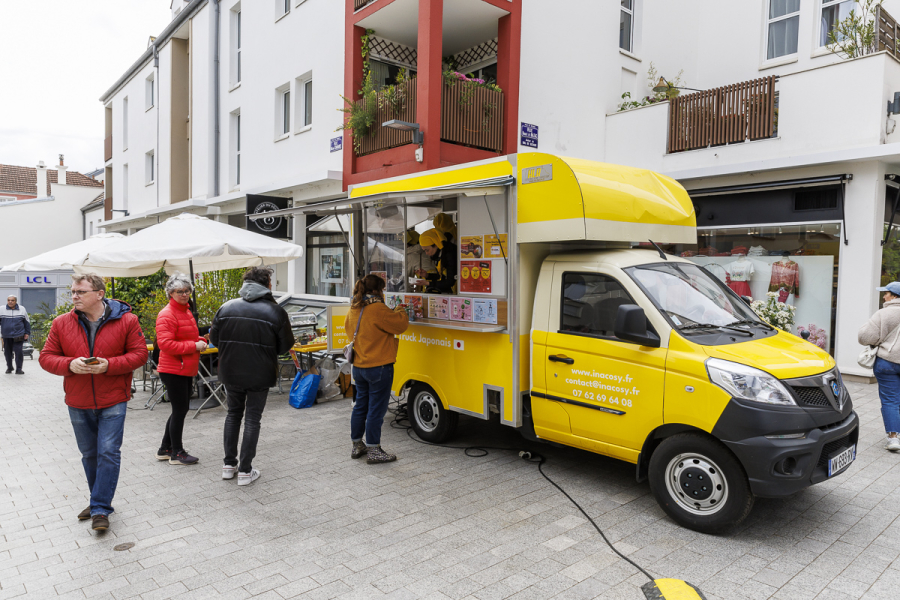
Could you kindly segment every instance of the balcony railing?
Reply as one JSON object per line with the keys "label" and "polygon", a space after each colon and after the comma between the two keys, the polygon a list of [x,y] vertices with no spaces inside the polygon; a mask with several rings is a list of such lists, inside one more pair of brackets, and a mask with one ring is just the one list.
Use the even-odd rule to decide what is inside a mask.
{"label": "balcony railing", "polygon": [[112,148],[112,136],[111,134],[105,138],[104,145],[104,160],[107,161],[111,160],[113,155]]}
{"label": "balcony railing", "polygon": [[[442,91],[442,107],[441,140],[452,143],[502,153],[503,93],[488,89],[460,84],[450,86],[445,84]],[[384,128],[381,123],[394,119],[413,123],[417,122],[416,96],[418,80],[412,79],[394,87],[396,98],[392,103],[386,89],[375,93],[375,117],[371,132],[359,138],[358,157],[412,143],[412,132]],[[358,105],[367,101],[359,100]]]}
{"label": "balcony railing", "polygon": [[452,85],[444,85],[442,92],[442,114],[441,139],[445,141],[476,148],[493,151],[498,153],[502,152],[503,96],[502,92],[480,87],[458,84]]}
{"label": "balcony railing", "polygon": [[364,7],[374,1],[375,0],[354,0],[354,10],[358,10]]}
{"label": "balcony railing", "polygon": [[776,131],[777,117],[775,102],[775,89],[776,75],[744,82],[682,96],[670,100],[669,112],[668,153],[773,137]]}
{"label": "balcony railing", "polygon": [[875,8],[874,18],[876,51],[881,51],[886,50],[900,58],[900,48],[898,48],[897,37],[900,33],[897,21],[878,4]]}
{"label": "balcony railing", "polygon": [[[392,103],[387,96],[387,89],[375,93],[375,119],[370,135],[362,135],[359,139],[359,147],[358,156],[364,155],[412,143],[412,132],[385,128],[381,124],[386,121],[395,119],[412,123],[416,123],[416,78],[394,86],[396,100]],[[363,99],[357,102],[364,105],[367,100]]]}

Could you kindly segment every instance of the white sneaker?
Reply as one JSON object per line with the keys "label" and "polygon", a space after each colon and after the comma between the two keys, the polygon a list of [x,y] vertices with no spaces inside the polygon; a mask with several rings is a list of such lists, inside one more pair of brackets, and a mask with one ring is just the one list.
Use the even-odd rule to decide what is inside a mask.
{"label": "white sneaker", "polygon": [[250,484],[259,478],[260,472],[256,468],[252,468],[250,473],[238,473],[238,479],[237,486],[245,486]]}
{"label": "white sneaker", "polygon": [[892,452],[896,452],[900,451],[900,437],[889,437],[886,444],[886,449]]}
{"label": "white sneaker", "polygon": [[237,470],[236,466],[223,465],[222,478],[224,480],[229,480],[233,479]]}

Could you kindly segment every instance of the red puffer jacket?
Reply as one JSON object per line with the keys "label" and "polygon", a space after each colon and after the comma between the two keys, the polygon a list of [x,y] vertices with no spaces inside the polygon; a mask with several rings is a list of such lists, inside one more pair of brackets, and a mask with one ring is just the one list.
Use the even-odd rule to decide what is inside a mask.
{"label": "red puffer jacket", "polygon": [[[92,354],[89,344],[87,328],[74,310],[54,319],[47,339],[39,357],[39,363],[44,370],[64,377],[65,403],[71,407],[81,409],[104,409],[130,399],[132,372],[146,363],[148,354],[146,343],[137,317],[131,313],[131,308],[128,304],[115,300],[108,300],[104,321],[97,330]],[[68,368],[74,358],[91,356],[101,357],[108,360],[108,371],[102,374],[74,374]]]}
{"label": "red puffer jacket", "polygon": [[197,375],[199,364],[200,353],[196,350],[196,342],[200,340],[198,327],[187,305],[182,305],[170,298],[169,304],[159,312],[156,323],[157,343],[160,350],[160,358],[158,368],[158,372],[192,377]]}

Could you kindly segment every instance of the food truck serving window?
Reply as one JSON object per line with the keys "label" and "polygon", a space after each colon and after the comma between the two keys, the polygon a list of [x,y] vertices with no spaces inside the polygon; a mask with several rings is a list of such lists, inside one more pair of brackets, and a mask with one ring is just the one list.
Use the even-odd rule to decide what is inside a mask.
{"label": "food truck serving window", "polygon": [[631,297],[618,281],[609,276],[593,273],[565,273],[563,279],[560,326],[560,333],[570,333],[585,334],[614,339],[614,328],[619,305],[635,304]]}

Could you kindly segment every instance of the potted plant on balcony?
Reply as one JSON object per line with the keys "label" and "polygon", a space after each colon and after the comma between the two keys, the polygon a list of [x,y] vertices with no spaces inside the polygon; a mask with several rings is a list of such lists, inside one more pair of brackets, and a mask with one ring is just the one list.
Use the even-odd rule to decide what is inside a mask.
{"label": "potted plant on balcony", "polygon": [[497,118],[503,99],[502,90],[496,83],[449,69],[443,72],[444,98],[444,111],[448,111],[450,125],[442,133],[442,137],[453,142],[500,151],[500,134],[502,124]]}

